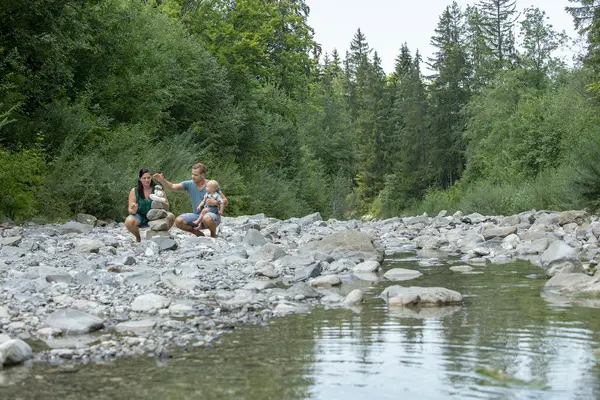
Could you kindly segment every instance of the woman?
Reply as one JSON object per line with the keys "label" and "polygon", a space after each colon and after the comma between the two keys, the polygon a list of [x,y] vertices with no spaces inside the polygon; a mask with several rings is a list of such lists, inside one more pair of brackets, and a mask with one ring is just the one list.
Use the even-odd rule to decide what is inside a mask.
{"label": "woman", "polygon": [[[137,242],[141,241],[139,227],[146,227],[148,223],[147,213],[150,211],[152,202],[150,196],[154,191],[155,182],[152,179],[152,177],[148,168],[142,168],[139,172],[139,176],[137,186],[131,189],[128,200],[128,209],[129,215],[125,221],[125,226],[135,237]],[[168,218],[168,229],[172,226],[173,218]]]}

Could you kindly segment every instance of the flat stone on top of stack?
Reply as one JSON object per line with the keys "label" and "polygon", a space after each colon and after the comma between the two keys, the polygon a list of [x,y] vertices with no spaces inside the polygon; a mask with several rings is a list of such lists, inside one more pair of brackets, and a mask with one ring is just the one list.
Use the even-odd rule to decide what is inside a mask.
{"label": "flat stone on top of stack", "polygon": [[156,185],[154,188],[154,193],[150,195],[150,199],[152,199],[151,210],[146,214],[149,221],[148,225],[154,233],[159,232],[164,232],[168,231],[168,224],[167,219],[169,215],[169,206],[166,200],[162,186]]}

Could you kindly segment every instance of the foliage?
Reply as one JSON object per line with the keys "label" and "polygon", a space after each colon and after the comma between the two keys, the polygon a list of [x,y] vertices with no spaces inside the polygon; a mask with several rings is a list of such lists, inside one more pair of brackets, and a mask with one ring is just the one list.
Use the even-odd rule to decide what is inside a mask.
{"label": "foliage", "polygon": [[43,184],[42,173],[45,167],[42,153],[36,150],[21,150],[13,152],[6,151],[0,147],[0,180],[4,186],[0,192],[0,218],[7,217],[19,221],[34,216],[37,203],[37,196]]}
{"label": "foliage", "polygon": [[[122,220],[126,215],[127,195],[131,188],[135,186],[139,169],[147,166],[152,172],[165,171],[167,178],[174,181],[189,179],[190,167],[203,156],[194,145],[190,135],[182,135],[163,142],[152,142],[153,132],[143,125],[136,126],[122,126],[113,131],[103,140],[95,144],[94,151],[77,152],[73,150],[79,146],[74,137],[66,141],[54,163],[53,168],[47,179],[47,195],[58,199],[59,204],[66,204],[72,212],[88,212],[103,218]],[[189,198],[183,195],[177,196],[169,192],[168,197],[174,212],[189,212]],[[123,155],[123,149],[128,149],[127,156]]]}
{"label": "foliage", "polygon": [[[345,218],[372,215],[382,217],[421,212],[455,211],[506,214],[529,209],[598,208],[600,180],[597,158],[600,154],[599,71],[598,0],[581,0],[569,10],[588,41],[583,66],[568,68],[554,56],[566,38],[551,27],[542,10],[529,9],[517,19],[514,0],[483,0],[463,10],[454,2],[443,11],[430,41],[436,50],[428,62],[432,74],[424,77],[420,52],[411,52],[407,44],[401,44],[394,70],[386,76],[377,51],[369,45],[366,33],[358,28],[344,58],[335,50],[322,58],[308,19],[309,9],[304,0],[155,0],[141,1],[119,0],[6,0],[0,9],[3,26],[0,30],[0,169],[7,188],[0,199],[0,214],[21,220],[35,216],[68,216],[81,211],[118,220],[125,216],[125,200],[141,166],[164,171],[172,182],[189,178],[190,165],[202,160],[231,201],[225,215],[263,213],[280,218],[298,217],[318,210],[325,217]],[[168,193],[174,212],[190,211],[187,194]],[[521,26],[520,49],[515,44],[515,26]]]}

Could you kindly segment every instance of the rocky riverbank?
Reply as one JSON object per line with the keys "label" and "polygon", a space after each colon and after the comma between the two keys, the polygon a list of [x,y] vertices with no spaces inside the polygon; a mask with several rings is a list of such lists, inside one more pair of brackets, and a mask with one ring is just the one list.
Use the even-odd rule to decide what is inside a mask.
{"label": "rocky riverbank", "polygon": [[[363,299],[361,288],[376,280],[407,281],[421,275],[418,271],[395,268],[382,275],[378,272],[385,253],[416,250],[419,263],[425,265],[453,256],[458,261],[449,267],[458,273],[473,273],[491,263],[505,263],[515,259],[530,260],[550,278],[542,295],[600,295],[600,276],[592,274],[597,264],[600,222],[580,211],[556,213],[539,211],[504,217],[488,217],[477,214],[462,214],[397,218],[374,222],[322,220],[319,213],[283,221],[261,215],[224,219],[219,238],[194,237],[175,228],[171,229],[170,236],[155,236],[139,243],[120,225],[93,226],[94,218],[60,225],[34,225],[0,228],[0,364],[18,363],[28,359],[60,363],[70,360],[77,362],[100,362],[126,356],[145,355],[165,357],[172,348],[207,346],[218,336],[242,323],[262,324],[277,316],[306,311],[317,305],[329,307],[356,307]],[[404,284],[388,287],[380,296],[392,306],[461,304],[462,294],[444,288],[414,287]]]}

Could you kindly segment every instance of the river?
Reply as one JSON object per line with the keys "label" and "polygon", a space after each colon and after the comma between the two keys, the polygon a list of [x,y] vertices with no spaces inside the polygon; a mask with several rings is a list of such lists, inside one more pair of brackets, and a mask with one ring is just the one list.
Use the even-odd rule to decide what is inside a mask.
{"label": "river", "polygon": [[600,314],[598,310],[543,297],[540,293],[545,281],[542,270],[526,262],[477,267],[470,273],[451,272],[446,262],[419,260],[411,253],[399,253],[385,260],[384,270],[394,267],[419,269],[424,275],[409,284],[415,286],[440,286],[459,291],[465,297],[462,306],[433,309],[388,309],[383,300],[376,297],[390,282],[371,283],[366,287],[365,302],[360,310],[318,308],[307,314],[299,314],[273,320],[268,326],[243,326],[219,338],[210,348],[174,349],[170,357],[124,359],[101,365],[52,366],[37,364],[6,369],[0,373],[0,399],[321,399],[325,400],[382,399],[600,399]]}

